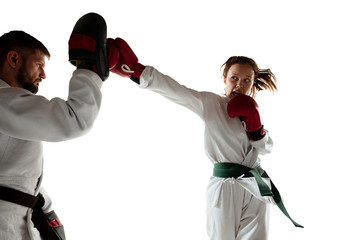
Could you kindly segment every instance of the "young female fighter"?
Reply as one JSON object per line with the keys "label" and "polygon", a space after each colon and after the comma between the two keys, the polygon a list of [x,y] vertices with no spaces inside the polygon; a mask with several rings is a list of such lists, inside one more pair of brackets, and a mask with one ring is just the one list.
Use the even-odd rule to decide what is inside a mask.
{"label": "young female fighter", "polygon": [[277,203],[278,194],[272,193],[269,187],[270,181],[265,172],[261,169],[258,155],[269,153],[272,147],[272,141],[267,131],[263,129],[256,102],[249,95],[254,96],[258,90],[268,89],[274,91],[276,87],[275,77],[270,70],[260,70],[255,62],[247,57],[232,57],[224,64],[223,77],[225,85],[225,95],[219,95],[208,92],[199,92],[181,85],[170,77],[162,74],[152,67],[146,67],[139,63],[136,56],[124,40],[119,39],[108,39],[108,49],[116,47],[119,51],[120,57],[117,65],[111,66],[110,70],[124,77],[129,77],[143,88],[147,88],[160,94],[172,101],[188,108],[199,116],[205,122],[205,148],[206,154],[214,165],[214,176],[210,179],[207,191],[207,228],[210,239],[215,240],[256,239],[267,239],[268,231],[268,207],[267,203],[272,201],[272,194]]}

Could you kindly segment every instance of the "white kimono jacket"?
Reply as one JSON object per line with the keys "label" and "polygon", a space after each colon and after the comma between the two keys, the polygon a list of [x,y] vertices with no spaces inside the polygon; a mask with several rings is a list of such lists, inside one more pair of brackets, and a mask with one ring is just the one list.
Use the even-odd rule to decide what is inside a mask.
{"label": "white kimono jacket", "polygon": [[[82,135],[89,131],[100,109],[102,80],[94,73],[87,70],[81,69],[74,72],[69,85],[69,94],[67,100],[56,98],[49,100],[41,96],[35,95],[25,89],[10,87],[7,83],[0,79],[0,185],[5,186],[35,195],[40,191],[46,199],[45,212],[49,211],[51,203],[45,192],[40,189],[40,181],[43,169],[43,161],[42,140],[51,142],[68,140]],[[32,233],[31,210],[25,207],[12,203],[0,200],[0,240],[22,240],[33,239]]]}
{"label": "white kimono jacket", "polygon": [[[229,98],[209,92],[201,92],[190,89],[178,83],[170,77],[162,74],[152,67],[147,66],[142,73],[140,80],[140,87],[149,89],[160,94],[168,99],[189,109],[198,115],[204,122],[205,126],[204,139],[204,145],[206,154],[212,163],[230,162],[244,165],[251,168],[257,167],[260,163],[259,154],[266,154],[271,151],[273,143],[267,131],[265,137],[258,141],[250,141],[239,118],[230,118],[227,113],[227,105]],[[212,205],[216,206],[218,202],[224,178],[212,177],[209,183],[207,192],[208,198]],[[253,178],[245,178],[233,179],[256,197],[266,202],[273,202],[271,197],[262,197],[260,193],[255,179]],[[270,186],[269,180],[264,180]]]}

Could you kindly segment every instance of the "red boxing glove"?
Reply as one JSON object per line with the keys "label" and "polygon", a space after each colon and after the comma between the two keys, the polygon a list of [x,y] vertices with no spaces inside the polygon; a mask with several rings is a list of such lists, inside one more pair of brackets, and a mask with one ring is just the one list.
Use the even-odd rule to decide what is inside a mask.
{"label": "red boxing glove", "polygon": [[256,141],[261,139],[265,136],[266,132],[264,131],[257,103],[252,97],[246,95],[240,94],[236,94],[231,100],[228,104],[227,109],[228,115],[232,118],[239,117],[241,121],[245,122],[245,126],[248,133],[249,138]]}
{"label": "red boxing glove", "polygon": [[[145,66],[139,63],[138,64],[138,59],[134,52],[126,42],[126,41],[120,38],[117,38],[114,40],[108,37],[107,42],[108,49],[109,67],[110,71],[119,75],[123,77],[128,77],[135,82],[139,84],[140,82],[140,77],[142,72],[145,68]],[[118,50],[118,60],[115,56],[116,54],[116,50]]]}
{"label": "red boxing glove", "polygon": [[114,41],[112,38],[108,38],[106,41],[107,53],[108,59],[108,63],[109,71],[115,67],[118,63],[120,55],[119,52],[118,48],[115,46]]}

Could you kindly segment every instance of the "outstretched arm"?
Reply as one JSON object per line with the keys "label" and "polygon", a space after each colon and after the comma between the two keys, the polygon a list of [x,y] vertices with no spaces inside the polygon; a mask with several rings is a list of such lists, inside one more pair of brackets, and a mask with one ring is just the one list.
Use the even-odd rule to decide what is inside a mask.
{"label": "outstretched arm", "polygon": [[159,72],[155,68],[141,64],[133,51],[126,41],[120,38],[116,38],[115,40],[109,38],[107,41],[110,63],[110,71],[115,73],[123,77],[129,78],[139,85],[143,88],[147,88],[157,93],[178,104],[188,108],[203,118],[203,93],[186,87],[180,84],[172,78]]}

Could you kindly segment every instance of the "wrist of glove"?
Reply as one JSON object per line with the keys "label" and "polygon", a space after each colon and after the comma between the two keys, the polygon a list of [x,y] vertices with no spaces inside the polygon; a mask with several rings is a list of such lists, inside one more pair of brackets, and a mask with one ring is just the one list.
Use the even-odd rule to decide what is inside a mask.
{"label": "wrist of glove", "polygon": [[135,70],[132,74],[130,78],[133,81],[138,84],[140,84],[140,77],[142,73],[145,68],[145,66],[139,63],[137,63]]}
{"label": "wrist of glove", "polygon": [[263,124],[260,129],[256,131],[252,131],[252,132],[247,131],[247,134],[249,138],[250,139],[254,141],[256,141],[261,140],[264,136],[265,138],[266,133],[264,129],[264,128]]}

